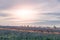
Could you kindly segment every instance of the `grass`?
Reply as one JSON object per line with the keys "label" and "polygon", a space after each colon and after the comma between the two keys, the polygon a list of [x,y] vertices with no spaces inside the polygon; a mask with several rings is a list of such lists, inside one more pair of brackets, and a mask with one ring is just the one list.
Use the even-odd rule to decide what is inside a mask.
{"label": "grass", "polygon": [[5,30],[0,30],[0,40],[60,40],[60,34],[46,34],[40,33],[36,33],[24,32],[13,31]]}

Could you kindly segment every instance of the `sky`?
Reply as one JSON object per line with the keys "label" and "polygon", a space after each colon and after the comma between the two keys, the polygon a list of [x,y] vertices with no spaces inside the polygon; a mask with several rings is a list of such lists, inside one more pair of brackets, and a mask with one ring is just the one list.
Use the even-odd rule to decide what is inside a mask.
{"label": "sky", "polygon": [[[34,25],[47,26],[52,26],[56,25],[58,28],[60,25],[60,0],[0,0],[0,25]],[[19,12],[22,10],[24,9],[24,11],[23,12]],[[25,13],[24,12],[28,13],[30,14],[26,14],[28,15],[22,13]],[[27,11],[28,12],[26,12],[26,11]],[[29,12],[30,12],[31,13],[29,13]]]}

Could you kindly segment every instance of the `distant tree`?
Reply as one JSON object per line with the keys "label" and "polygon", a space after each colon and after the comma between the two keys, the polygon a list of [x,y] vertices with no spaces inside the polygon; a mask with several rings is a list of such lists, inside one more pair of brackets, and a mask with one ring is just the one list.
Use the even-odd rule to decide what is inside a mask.
{"label": "distant tree", "polygon": [[56,29],[56,26],[54,24],[54,29]]}
{"label": "distant tree", "polygon": [[29,25],[26,26],[29,27]]}
{"label": "distant tree", "polygon": [[49,30],[46,31],[49,33]]}

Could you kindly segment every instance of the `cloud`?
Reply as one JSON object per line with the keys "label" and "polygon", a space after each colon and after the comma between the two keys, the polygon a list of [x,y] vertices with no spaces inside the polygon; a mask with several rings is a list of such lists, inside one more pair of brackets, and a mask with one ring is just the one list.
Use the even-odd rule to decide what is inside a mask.
{"label": "cloud", "polygon": [[0,17],[6,17],[11,16],[9,14],[1,13],[0,12]]}
{"label": "cloud", "polygon": [[17,18],[6,18],[6,20],[12,20]]}
{"label": "cloud", "polygon": [[60,13],[56,13],[55,11],[55,13],[53,12],[51,13],[43,13],[41,14],[46,16],[43,18],[50,20],[60,20]]}
{"label": "cloud", "polygon": [[[22,6],[22,5],[25,5],[25,6],[27,5],[28,7],[29,5],[32,6],[32,7],[34,10],[38,11],[39,13],[37,13],[37,15],[38,16],[36,20],[28,20],[28,23],[30,21],[32,24],[41,24],[42,25],[42,24],[44,25],[44,24],[47,24],[48,25],[48,24],[57,24],[57,25],[60,24],[60,21],[59,20],[60,20],[60,0],[24,0],[24,1],[23,0],[0,0],[0,10],[9,10],[12,9],[12,7],[15,7],[15,6]],[[8,24],[9,23],[10,24],[13,24],[12,21],[17,23],[16,24],[22,21],[21,21],[16,22],[16,20],[19,20],[19,19],[17,19],[15,17],[13,17],[10,15],[11,13],[0,13],[0,18],[1,20],[0,21],[2,21],[3,20],[3,22],[0,23],[5,24],[5,23]],[[2,20],[1,17],[7,17],[7,18],[3,18]],[[23,21],[24,23],[26,20]],[[35,21],[33,22],[33,21]],[[6,20],[6,21],[5,21]],[[6,22],[7,22],[7,23]]]}
{"label": "cloud", "polygon": [[13,6],[19,4],[23,3],[22,2],[21,0],[0,0],[0,10],[4,10],[9,9]]}
{"label": "cloud", "polygon": [[45,25],[59,25],[60,24],[60,20],[58,21],[59,20],[53,21],[45,20],[42,22],[36,22],[32,24],[34,24]]}
{"label": "cloud", "polygon": [[51,15],[60,16],[60,13],[43,13],[46,15]]}
{"label": "cloud", "polygon": [[7,9],[10,7],[11,7],[12,4],[13,6],[12,0],[11,1],[9,0],[0,0],[0,10]]}

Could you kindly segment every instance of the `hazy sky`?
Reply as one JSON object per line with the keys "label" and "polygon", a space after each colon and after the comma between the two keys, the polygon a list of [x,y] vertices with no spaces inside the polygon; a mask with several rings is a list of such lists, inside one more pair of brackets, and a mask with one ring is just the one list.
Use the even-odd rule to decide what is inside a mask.
{"label": "hazy sky", "polygon": [[[51,26],[52,25],[60,26],[60,0],[0,0],[0,25],[21,25],[22,23],[24,26],[25,24],[30,24],[30,25],[45,25],[45,26]],[[23,20],[22,19],[19,19],[20,17],[19,16],[21,16],[19,15],[19,16],[17,15],[17,13],[16,14],[14,10],[23,9],[25,8],[25,9],[32,10],[32,11],[35,11],[35,12],[32,12],[31,15],[29,15],[29,17],[26,18],[24,15],[25,19]],[[36,13],[36,11],[38,12]],[[18,17],[17,16],[18,16]],[[31,16],[31,17],[30,17]]]}

